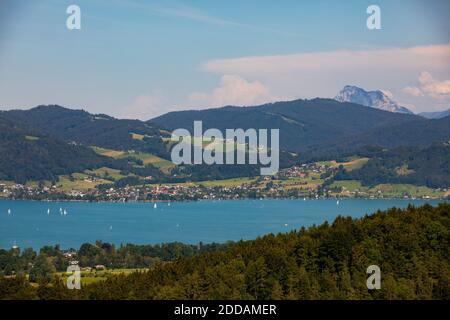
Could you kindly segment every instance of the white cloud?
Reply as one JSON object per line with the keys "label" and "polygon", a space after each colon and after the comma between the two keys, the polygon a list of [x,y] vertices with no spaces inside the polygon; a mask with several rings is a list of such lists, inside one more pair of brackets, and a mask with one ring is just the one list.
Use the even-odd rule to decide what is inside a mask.
{"label": "white cloud", "polygon": [[174,103],[172,97],[164,93],[159,90],[137,96],[130,105],[120,111],[116,116],[120,118],[137,119],[147,120],[171,111],[176,111],[190,109],[202,109],[214,107],[219,107],[227,105],[242,106],[257,105],[269,102],[280,100],[280,98],[272,95],[268,87],[257,81],[248,81],[236,75],[224,75],[221,79],[219,85],[210,92],[193,92],[186,97],[182,103]]}
{"label": "white cloud", "polygon": [[227,105],[244,106],[261,104],[278,100],[278,98],[271,94],[270,89],[259,81],[250,82],[236,75],[223,75],[219,86],[214,89],[211,93],[196,92],[189,95],[189,103],[201,107],[214,107]]}
{"label": "white cloud", "polygon": [[154,91],[151,93],[138,95],[131,104],[120,111],[117,116],[120,118],[134,119],[138,119],[147,120],[157,115],[165,113],[165,109],[167,105],[167,99],[164,94],[159,91]]}
{"label": "white cloud", "polygon": [[[190,109],[198,109],[228,105],[247,106],[282,100],[291,100],[297,98],[334,97],[346,84],[354,84],[369,90],[382,89],[390,98],[394,97],[400,104],[417,112],[426,111],[435,111],[447,108],[450,103],[450,80],[439,81],[435,79],[450,79],[450,45],[435,45],[409,48],[398,48],[352,51],[341,51],[269,56],[244,57],[233,59],[208,60],[203,66],[204,71],[220,75],[220,84],[210,91],[199,91],[186,95],[163,94],[158,91],[140,95],[120,115],[125,117],[147,119],[172,111]],[[412,83],[410,79],[416,79],[420,73],[419,79]]]}
{"label": "white cloud", "polygon": [[427,71],[423,71],[420,75],[418,81],[419,87],[414,87],[408,86],[403,88],[403,92],[407,93],[414,96],[419,97],[428,96],[434,99],[445,99],[450,97],[450,80],[446,80],[440,81],[436,79]]}
{"label": "white cloud", "polygon": [[233,74],[245,79],[264,83],[273,95],[284,99],[297,98],[334,97],[345,85],[354,84],[368,90],[377,90],[383,87],[391,96],[395,95],[396,99],[410,105],[416,105],[418,111],[428,111],[437,107],[435,99],[437,95],[446,97],[448,82],[444,81],[438,81],[424,77],[421,89],[426,96],[420,97],[420,92],[410,85],[412,80],[425,69],[436,78],[449,79],[450,75],[450,44],[440,45],[422,46],[407,48],[388,48],[368,50],[344,50],[328,52],[307,53],[284,55],[258,56],[252,56],[229,59],[222,59],[210,60],[203,64],[203,69],[208,72],[220,75]]}
{"label": "white cloud", "polygon": [[319,71],[323,70],[332,71],[365,70],[376,71],[417,69],[419,67],[428,66],[424,69],[445,68],[450,68],[450,45],[439,45],[435,46],[428,46],[408,48],[400,48],[354,51],[340,51],[268,56],[255,56],[232,59],[211,60],[203,66],[206,70],[218,73],[230,73],[248,75],[255,75],[287,73],[310,70]]}
{"label": "white cloud", "polygon": [[422,72],[419,78],[419,81],[421,86],[421,90],[427,94],[431,96],[436,97],[438,98],[442,96],[449,95],[450,93],[450,80],[439,81],[439,80],[434,79],[430,73],[428,72]]}
{"label": "white cloud", "polygon": [[415,87],[408,86],[404,88],[403,87],[402,91],[407,94],[417,97],[421,97],[425,95],[423,93],[419,88]]}

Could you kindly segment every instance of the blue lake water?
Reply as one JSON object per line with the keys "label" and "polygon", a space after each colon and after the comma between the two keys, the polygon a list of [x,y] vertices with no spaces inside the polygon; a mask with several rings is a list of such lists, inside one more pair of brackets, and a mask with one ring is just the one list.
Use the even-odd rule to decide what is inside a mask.
{"label": "blue lake water", "polygon": [[427,203],[435,205],[440,201],[408,200],[382,200],[348,199],[337,204],[336,200],[251,200],[225,201],[173,202],[169,205],[165,203],[158,203],[156,209],[152,203],[104,203],[16,201],[0,200],[0,248],[9,248],[15,244],[21,247],[32,247],[37,249],[45,245],[60,244],[62,248],[78,248],[82,243],[100,240],[117,244],[123,243],[148,244],[178,241],[185,243],[199,243],[224,242],[229,240],[252,239],[264,234],[283,232],[333,220],[338,215],[358,217],[391,207],[405,207],[410,203],[416,205]]}

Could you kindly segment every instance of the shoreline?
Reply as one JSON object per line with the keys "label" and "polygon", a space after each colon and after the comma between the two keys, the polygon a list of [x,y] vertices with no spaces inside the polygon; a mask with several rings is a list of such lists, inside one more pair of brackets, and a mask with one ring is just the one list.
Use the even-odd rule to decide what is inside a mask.
{"label": "shoreline", "polygon": [[[207,244],[224,244],[228,242],[235,242],[253,240],[256,238],[270,234],[275,234],[294,231],[298,231],[302,227],[306,227],[310,225],[304,221],[296,222],[289,222],[289,217],[288,220],[276,220],[280,227],[283,223],[285,226],[273,231],[253,234],[250,238],[247,233],[247,235],[242,234],[238,237],[219,237],[206,239],[201,237],[194,240],[189,237],[183,240],[177,237],[171,237],[171,240],[166,240],[164,236],[151,240],[147,238],[144,240],[126,240],[123,238],[120,240],[108,237],[110,236],[105,237],[88,239],[80,241],[75,244],[70,244],[71,240],[67,243],[58,235],[54,240],[56,241],[50,241],[43,244],[31,244],[27,245],[23,243],[24,239],[19,240],[18,247],[23,248],[29,248],[38,249],[52,243],[52,245],[59,245],[61,249],[65,250],[77,247],[84,243],[92,243],[99,239],[103,242],[113,244],[117,246],[129,244],[142,245],[160,245],[172,243],[179,243],[187,245],[196,245],[200,243]],[[337,216],[351,217],[354,219],[358,219],[366,215],[372,215],[381,210],[386,210],[394,208],[419,207],[426,205],[434,207],[450,204],[449,200],[442,201],[434,199],[435,200],[431,200],[416,199],[416,201],[420,203],[414,203],[408,199],[370,199],[373,205],[367,203],[368,207],[364,207],[364,202],[363,202],[358,211],[360,211],[361,215],[352,213],[351,207],[353,206],[351,201],[368,201],[369,199],[364,199],[348,198],[347,204],[350,205],[350,211],[344,211],[335,216],[329,217],[325,217],[316,223],[321,224],[326,222],[330,223],[335,220]],[[317,201],[310,201],[308,205],[319,205],[321,204],[319,200],[328,200],[326,205],[333,210],[333,208],[339,208],[339,204],[334,204],[335,199],[328,198],[330,199],[312,199]],[[0,246],[0,249],[9,250],[7,249],[16,246],[16,242],[17,238],[13,238],[9,237],[11,241],[15,240],[9,244]],[[143,207],[145,203],[134,202],[129,204],[128,208],[139,207],[144,208],[146,211],[147,206]],[[201,200],[204,202],[204,206],[213,207],[215,202],[217,204],[223,201],[205,200]],[[262,200],[272,201],[278,199],[268,199],[256,200],[255,198],[252,205],[260,208],[265,204],[257,204],[257,202],[265,202]],[[300,205],[305,201],[298,199],[290,199],[293,206]],[[182,206],[181,201],[178,205],[173,206],[183,211],[188,208]],[[384,206],[376,203],[376,202],[385,202],[385,208],[381,208]],[[27,200],[12,200],[15,201],[24,201],[23,205],[26,205]],[[113,225],[109,223],[104,224],[104,228]],[[2,206],[4,209],[9,207],[4,202]],[[240,199],[239,201],[248,201],[248,199]],[[179,222],[175,219],[173,223],[177,222],[177,229]],[[162,211],[166,206],[161,205]],[[276,206],[277,202],[271,204]],[[397,201],[397,203],[388,203],[391,202]],[[341,204],[345,205],[345,200]],[[14,204],[10,207],[14,209]],[[120,205],[118,210],[122,210]],[[36,205],[40,205],[38,201]],[[66,208],[70,210],[70,206]],[[289,228],[288,228],[287,221],[289,224]],[[2,204],[0,199],[0,205]],[[34,232],[34,228],[33,230],[30,232]],[[104,230],[100,228],[99,230]]]}
{"label": "shoreline", "polygon": [[450,201],[450,197],[442,198],[414,198],[392,197],[373,198],[367,197],[317,197],[319,198],[311,197],[286,198],[268,197],[262,198],[251,198],[229,199],[208,199],[186,200],[135,200],[125,201],[103,200],[83,200],[61,199],[56,200],[44,199],[24,199],[4,198],[0,198],[0,201],[22,201],[45,202],[53,203],[57,202],[92,203],[148,203],[152,204],[157,203],[176,203],[199,202],[237,201],[245,201],[252,200],[256,201],[271,200],[278,200],[282,201],[289,200],[297,200],[301,201],[316,200],[333,200],[337,201],[352,200],[381,200],[396,201],[400,200],[411,201]]}

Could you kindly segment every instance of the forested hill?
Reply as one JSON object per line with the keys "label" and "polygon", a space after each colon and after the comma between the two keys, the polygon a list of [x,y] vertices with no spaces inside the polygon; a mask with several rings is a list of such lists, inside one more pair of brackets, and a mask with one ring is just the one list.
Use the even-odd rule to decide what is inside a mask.
{"label": "forested hill", "polygon": [[98,155],[90,148],[83,146],[56,139],[28,126],[20,121],[13,121],[6,119],[0,114],[0,180],[8,180],[23,183],[31,179],[40,180],[48,180],[52,181],[57,180],[58,175],[76,172],[99,167],[111,164],[111,159]]}
{"label": "forested hill", "polygon": [[433,188],[448,188],[450,185],[450,145],[446,143],[439,144],[437,143],[425,148],[417,147],[401,147],[389,150],[382,150],[371,155],[371,158],[362,168],[349,172],[342,168],[335,178],[337,180],[356,180],[361,181],[363,185],[374,186],[379,184],[392,183],[402,183],[426,186]]}
{"label": "forested hill", "polygon": [[283,150],[308,153],[312,150],[319,151],[323,149],[335,150],[337,148],[348,151],[366,145],[377,145],[385,147],[394,147],[404,145],[427,145],[435,141],[448,141],[450,137],[450,118],[434,121],[413,115],[394,113],[350,103],[343,103],[328,99],[315,99],[311,100],[299,100],[275,103],[252,107],[227,107],[205,110],[172,112],[153,119],[148,122],[166,127],[170,129],[183,128],[192,129],[194,120],[202,120],[204,128],[218,128],[222,130],[229,128],[280,128],[280,145]]}
{"label": "forested hill", "polygon": [[[83,110],[74,110],[55,105],[40,106],[27,110],[17,110],[5,111],[1,113],[3,117],[12,121],[25,123],[29,126],[37,129],[53,137],[68,141],[73,141],[87,145],[93,145],[106,148],[121,150],[138,150],[152,153],[168,159],[168,151],[161,137],[169,136],[169,133],[153,125],[137,120],[125,120],[117,119],[107,115],[101,114],[91,114]],[[142,139],[137,139],[133,138],[133,134],[141,135]]]}
{"label": "forested hill", "polygon": [[322,152],[328,148],[332,150],[343,152],[347,149],[353,151],[361,147],[370,145],[373,146],[381,146],[387,148],[395,148],[401,146],[428,146],[435,142],[448,142],[450,139],[450,116],[439,119],[433,119],[425,121],[421,119],[416,119],[410,122],[391,125],[384,125],[368,131],[356,136],[349,137],[335,141],[331,144],[321,146]]}
{"label": "forested hill", "polygon": [[[122,120],[101,114],[92,114],[82,110],[74,110],[54,105],[37,107],[29,110],[13,110],[0,112],[3,129],[1,133],[0,150],[5,156],[1,159],[0,180],[9,180],[20,182],[58,179],[58,175],[79,172],[107,164],[110,168],[124,168],[124,164],[109,165],[113,160],[94,154],[88,147],[95,146],[121,152],[141,152],[170,160],[170,145],[167,141],[171,129],[182,127],[192,130],[194,120],[203,120],[204,129],[215,127],[224,130],[228,128],[280,128],[280,167],[288,167],[298,163],[340,159],[358,154],[370,147],[390,149],[401,146],[428,146],[435,142],[442,143],[450,140],[450,117],[432,120],[413,115],[389,112],[350,103],[343,103],[328,99],[315,99],[280,102],[252,107],[226,107],[208,110],[173,112],[147,122],[136,120]],[[255,175],[259,167],[227,166],[204,166],[176,168],[174,174],[183,174],[197,180],[216,179]],[[148,169],[145,176],[160,176],[158,172]],[[434,176],[444,175],[444,171],[433,170]],[[445,182],[427,185],[448,186]]]}
{"label": "forested hill", "polygon": [[[56,280],[52,283],[41,282],[40,288],[30,285],[24,277],[0,278],[0,298],[7,299],[224,299],[450,299],[450,266],[449,262],[450,234],[450,204],[442,204],[436,207],[428,205],[419,208],[409,207],[404,210],[392,209],[359,219],[339,217],[331,224],[326,223],[286,234],[268,235],[255,240],[230,244],[222,250],[180,259],[174,262],[157,264],[148,271],[119,276],[111,276],[107,280],[84,286],[81,290],[67,290],[64,282]],[[381,270],[381,289],[369,291],[366,286],[366,271],[369,265],[378,265]]]}

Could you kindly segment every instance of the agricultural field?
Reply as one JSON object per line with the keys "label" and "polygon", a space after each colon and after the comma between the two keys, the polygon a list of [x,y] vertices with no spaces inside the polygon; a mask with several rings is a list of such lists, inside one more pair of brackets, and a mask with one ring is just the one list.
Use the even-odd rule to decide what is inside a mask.
{"label": "agricultural field", "polygon": [[132,139],[139,140],[143,140],[145,137],[145,135],[135,133],[131,133]]}
{"label": "agricultural field", "polygon": [[170,171],[170,169],[176,166],[172,162],[154,155],[149,153],[141,152],[124,152],[124,153],[117,157],[115,158],[119,158],[134,157],[142,161],[144,165],[149,164],[150,164],[158,168],[162,171],[166,173]]}
{"label": "agricultural field", "polygon": [[350,171],[359,169],[365,165],[363,164],[366,164],[369,159],[370,158],[353,158],[346,162],[338,162],[334,160],[328,161],[321,161],[316,163],[320,165],[325,165],[330,167],[332,168],[336,168],[342,165],[346,170]]}
{"label": "agricultural field", "polygon": [[172,162],[149,153],[142,152],[114,150],[97,147],[92,147],[95,152],[102,155],[118,159],[123,158],[129,157],[133,157],[142,160],[143,165],[150,164],[158,168],[165,173],[167,173],[175,166]]}
{"label": "agricultural field", "polygon": [[245,177],[243,178],[237,178],[221,180],[214,180],[198,182],[197,185],[202,185],[206,187],[236,187],[245,184],[249,184],[254,182],[258,179],[254,178],[251,178]]}
{"label": "agricultural field", "polygon": [[93,146],[92,149],[97,153],[104,156],[115,158],[117,158],[121,156],[125,153],[124,151],[120,151],[114,150],[98,147]]}
{"label": "agricultural field", "polygon": [[388,197],[395,198],[402,198],[406,196],[411,197],[422,197],[439,198],[444,197],[447,191],[443,190],[438,190],[429,188],[425,186],[418,186],[407,184],[383,184],[377,185],[373,187],[363,186],[360,181],[352,180],[347,180],[343,181],[336,181],[330,185],[331,188],[336,187],[342,187],[342,193],[349,195],[352,193],[357,192],[368,195]]}
{"label": "agricultural field", "polygon": [[431,198],[443,197],[447,191],[431,189],[425,186],[418,186],[407,184],[381,184],[369,189],[369,193],[377,193],[382,192],[383,195],[390,197],[402,197],[406,195],[413,197],[425,197],[429,196]]}
{"label": "agricultural field", "polygon": [[287,180],[274,180],[274,183],[282,185],[286,190],[297,189],[310,190],[315,189],[320,185],[324,183],[324,180],[317,177],[311,176],[313,177],[301,178],[291,178]]}
{"label": "agricultural field", "polygon": [[94,176],[105,179],[106,180],[112,180],[116,181],[126,177],[126,176],[121,174],[119,170],[106,167],[102,167],[94,170],[86,170],[85,173],[89,175]]}
{"label": "agricultural field", "polygon": [[330,185],[331,188],[340,187],[344,190],[351,191],[349,192],[362,191],[367,191],[368,189],[369,188],[365,187],[362,186],[360,181],[354,180],[341,180],[343,181],[338,181],[332,182],[334,183]]}
{"label": "agricultural field", "polygon": [[93,179],[90,175],[83,173],[73,173],[72,178],[69,176],[60,176],[56,186],[58,190],[65,192],[73,190],[85,190],[94,189],[97,185],[101,184],[110,183],[111,181],[103,179]]}
{"label": "agricultural field", "polygon": [[[97,282],[106,280],[109,277],[115,275],[126,275],[130,274],[134,272],[144,272],[149,269],[117,269],[97,270],[93,269],[89,271],[81,271],[81,286],[86,285]],[[66,272],[58,272],[54,274],[66,282],[67,276],[68,276]]]}

